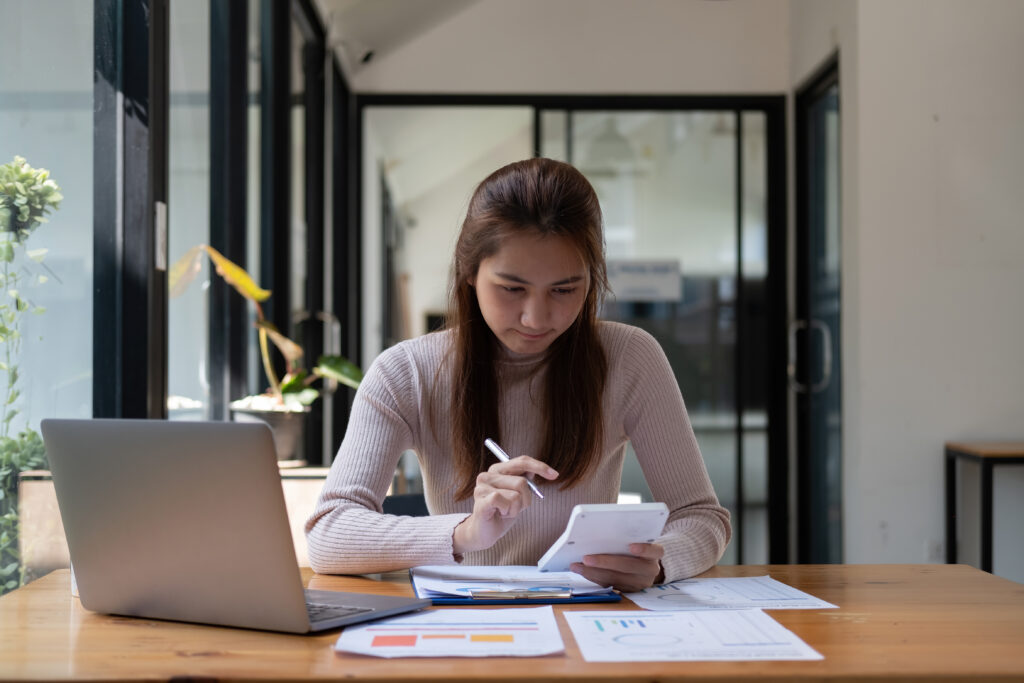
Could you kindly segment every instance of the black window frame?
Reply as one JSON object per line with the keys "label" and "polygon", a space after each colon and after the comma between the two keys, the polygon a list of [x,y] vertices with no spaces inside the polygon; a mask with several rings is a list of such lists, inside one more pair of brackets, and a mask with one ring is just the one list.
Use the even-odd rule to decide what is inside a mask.
{"label": "black window frame", "polygon": [[[580,111],[585,110],[662,110],[675,109],[735,112],[738,120],[743,112],[758,111],[765,113],[767,153],[767,223],[771,228],[767,250],[768,272],[766,283],[767,354],[769,361],[767,416],[771,428],[768,433],[768,559],[770,563],[787,563],[790,553],[788,400],[786,366],[787,342],[787,166],[786,95],[570,95],[532,94],[511,95],[490,94],[356,94],[354,126],[356,144],[352,151],[358,173],[351,201],[357,205],[356,225],[362,225],[363,157],[362,141],[364,115],[367,107],[407,106],[524,106],[534,108],[534,156],[541,153],[541,115],[544,110]],[[747,356],[741,341],[736,346],[737,369]],[[742,476],[737,476],[737,508],[742,510]],[[742,386],[737,381],[737,412],[743,411]],[[742,310],[742,278],[738,278],[737,306]],[[738,414],[738,442],[742,445],[742,420]],[[738,446],[738,466],[742,468],[742,446]],[[742,540],[736,537],[740,552],[737,556],[742,559]],[[737,192],[742,192],[742,177],[737,179]],[[741,215],[736,229],[742,230]],[[737,176],[742,166],[737,163]]]}
{"label": "black window frame", "polygon": [[93,398],[94,418],[166,418],[167,370],[167,159],[169,82],[168,75],[168,0],[94,0],[94,167]]}

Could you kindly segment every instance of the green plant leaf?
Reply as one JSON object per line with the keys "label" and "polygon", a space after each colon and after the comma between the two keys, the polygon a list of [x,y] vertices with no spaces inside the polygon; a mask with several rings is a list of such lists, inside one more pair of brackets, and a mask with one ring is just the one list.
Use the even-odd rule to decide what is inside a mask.
{"label": "green plant leaf", "polygon": [[27,250],[25,252],[28,257],[29,258],[37,263],[41,263],[44,259],[46,253],[48,253],[48,249],[44,248],[39,248],[41,249]]}
{"label": "green plant leaf", "polygon": [[280,389],[281,393],[292,393],[299,392],[306,386],[305,381],[309,374],[304,370],[299,370],[286,374],[282,379]]}
{"label": "green plant leaf", "polygon": [[320,357],[318,363],[313,372],[318,376],[334,380],[352,388],[358,388],[363,376],[361,369],[349,360],[341,356],[330,356],[326,355]]}
{"label": "green plant leaf", "polygon": [[311,405],[319,397],[320,392],[311,387],[306,387],[296,393],[291,393],[287,394],[287,397],[295,396],[300,403],[305,406]]}

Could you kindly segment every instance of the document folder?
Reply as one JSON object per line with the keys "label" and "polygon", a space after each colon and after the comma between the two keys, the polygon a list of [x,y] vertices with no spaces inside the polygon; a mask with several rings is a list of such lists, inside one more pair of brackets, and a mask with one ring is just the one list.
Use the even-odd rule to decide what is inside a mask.
{"label": "document folder", "polygon": [[577,574],[569,572],[541,572],[534,566],[420,566],[410,570],[412,583],[417,596],[431,599],[434,605],[455,605],[546,604],[600,602],[618,602],[622,596],[613,590],[593,583]]}

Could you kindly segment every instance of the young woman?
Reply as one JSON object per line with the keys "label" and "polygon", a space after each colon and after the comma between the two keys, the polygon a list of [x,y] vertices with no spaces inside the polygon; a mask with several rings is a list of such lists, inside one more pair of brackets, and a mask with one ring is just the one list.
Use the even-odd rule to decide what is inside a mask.
{"label": "young woman", "polygon": [[[456,245],[446,330],[401,343],[383,352],[371,365],[357,394],[346,435],[306,529],[312,568],[321,573],[369,573],[429,564],[534,564],[564,529],[573,506],[580,503],[613,503],[617,500],[626,443],[631,442],[655,498],[669,505],[669,521],[658,543],[632,545],[630,555],[594,555],[572,568],[590,580],[626,591],[692,576],[716,564],[731,535],[728,512],[719,504],[710,482],[674,376],[661,347],[649,334],[635,327],[597,320],[598,307],[607,287],[599,202],[589,182],[571,165],[546,159],[530,159],[499,168],[475,189]],[[402,452],[412,448],[419,458],[430,517],[384,516],[381,505]],[[489,436],[515,458],[500,463],[483,445]],[[527,476],[544,492],[540,500],[527,487]]]}

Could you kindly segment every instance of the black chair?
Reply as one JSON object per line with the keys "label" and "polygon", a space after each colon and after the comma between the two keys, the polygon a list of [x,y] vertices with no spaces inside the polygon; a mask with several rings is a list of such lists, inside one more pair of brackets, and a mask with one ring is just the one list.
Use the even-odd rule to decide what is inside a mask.
{"label": "black chair", "polygon": [[408,493],[406,494],[397,494],[385,497],[382,504],[384,514],[408,516],[427,516],[429,513],[423,493]]}

